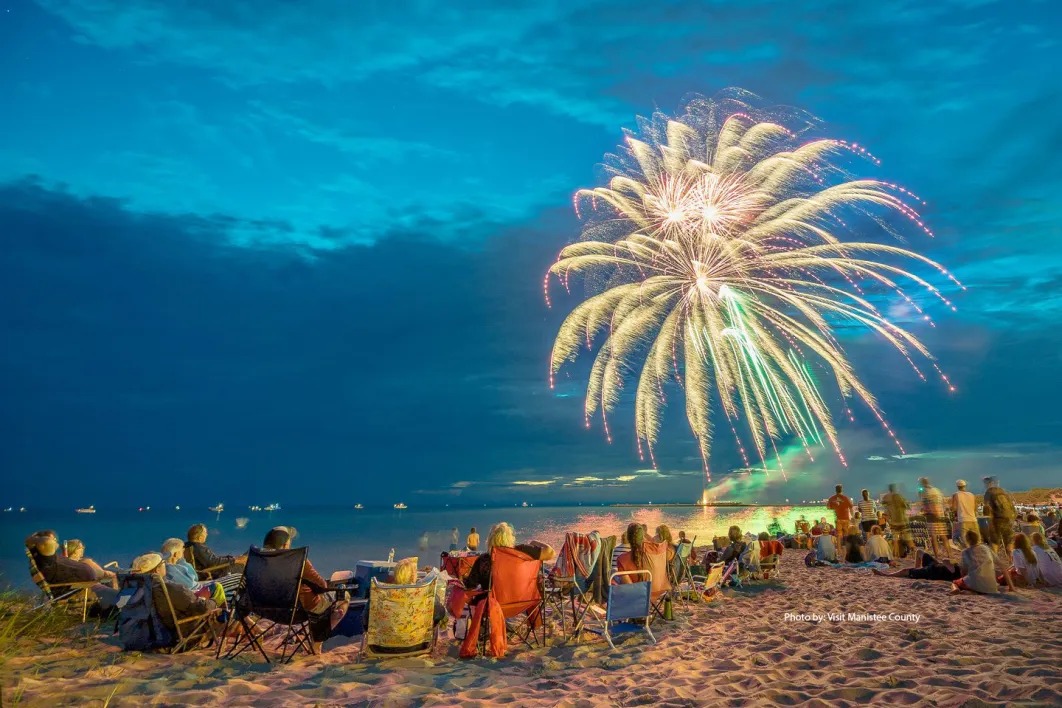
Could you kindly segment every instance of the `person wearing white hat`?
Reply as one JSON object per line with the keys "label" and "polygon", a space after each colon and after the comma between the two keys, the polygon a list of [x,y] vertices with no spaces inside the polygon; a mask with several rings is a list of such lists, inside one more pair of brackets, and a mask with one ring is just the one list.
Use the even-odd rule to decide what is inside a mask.
{"label": "person wearing white hat", "polygon": [[957,490],[952,496],[950,502],[951,509],[956,519],[955,528],[952,535],[962,544],[967,530],[979,531],[977,516],[977,501],[975,496],[966,490],[967,484],[965,480],[959,479],[956,483]]}
{"label": "person wearing white hat", "polygon": [[[159,553],[147,553],[136,558],[132,564],[132,572],[140,574],[151,574],[153,583],[152,606],[164,625],[172,632],[176,632],[175,620],[202,615],[215,610],[218,605],[211,599],[198,598],[191,590],[183,586],[166,580],[166,569],[167,565]],[[161,583],[165,583],[165,588],[173,609],[171,613],[161,588]]]}

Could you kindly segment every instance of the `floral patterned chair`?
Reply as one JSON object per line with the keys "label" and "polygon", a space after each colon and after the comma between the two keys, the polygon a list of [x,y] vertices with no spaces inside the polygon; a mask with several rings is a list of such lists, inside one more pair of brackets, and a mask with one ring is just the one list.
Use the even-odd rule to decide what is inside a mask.
{"label": "floral patterned chair", "polygon": [[407,656],[431,653],[434,649],[438,633],[434,620],[435,604],[438,590],[439,578],[437,571],[432,571],[422,580],[412,585],[398,585],[382,583],[373,577],[368,610],[368,624],[362,638],[360,658]]}

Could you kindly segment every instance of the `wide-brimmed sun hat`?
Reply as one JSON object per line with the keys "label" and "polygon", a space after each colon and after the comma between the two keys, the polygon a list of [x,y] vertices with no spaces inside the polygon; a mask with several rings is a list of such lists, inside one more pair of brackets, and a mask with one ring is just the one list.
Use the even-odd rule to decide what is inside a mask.
{"label": "wide-brimmed sun hat", "polygon": [[163,561],[162,556],[157,553],[147,553],[136,558],[132,564],[132,570],[136,573],[146,573],[152,571],[160,565]]}

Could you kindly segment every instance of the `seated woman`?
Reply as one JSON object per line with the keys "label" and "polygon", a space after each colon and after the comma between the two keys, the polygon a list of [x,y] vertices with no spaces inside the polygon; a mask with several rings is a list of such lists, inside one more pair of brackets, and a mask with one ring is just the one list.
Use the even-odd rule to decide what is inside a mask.
{"label": "seated woman", "polygon": [[966,549],[962,552],[961,567],[965,574],[953,582],[953,591],[967,590],[982,594],[995,594],[999,592],[999,584],[1005,582],[1011,591],[1015,590],[1011,574],[997,567],[998,559],[990,547],[982,542],[979,532],[969,528],[965,533]]}
{"label": "seated woman", "polygon": [[167,566],[166,576],[168,581],[182,586],[193,592],[197,597],[213,599],[218,605],[223,605],[226,601],[225,591],[221,584],[214,581],[199,581],[197,573],[184,558],[185,545],[183,541],[178,538],[170,538],[163,543],[161,549],[163,558]]}
{"label": "seated woman", "polygon": [[103,584],[96,568],[86,563],[68,558],[58,553],[59,544],[53,532],[39,533],[29,537],[26,541],[39,571],[47,583],[55,588],[57,595],[65,594],[66,590],[63,586],[75,583],[97,583],[90,588],[98,600],[101,608],[106,611],[114,607],[118,593],[117,589]]}
{"label": "seated woman", "polygon": [[939,561],[921,549],[916,549],[914,567],[884,572],[877,569],[872,570],[874,574],[886,577],[899,577],[924,580],[932,580],[955,581],[962,575],[960,567],[948,561]]}
{"label": "seated woman", "polygon": [[490,587],[491,569],[491,550],[496,547],[503,548],[513,548],[537,560],[547,561],[556,558],[556,552],[547,544],[535,541],[524,544],[516,544],[513,528],[507,522],[500,522],[491,527],[487,539],[487,548],[486,552],[478,556],[464,582],[466,589],[486,589]]}
{"label": "seated woman", "polygon": [[[185,558],[196,569],[200,578],[206,580],[215,579],[231,573],[240,572],[236,567],[246,564],[246,555],[236,557],[229,555],[220,556],[214,553],[206,544],[208,534],[207,527],[203,524],[195,524],[188,529],[185,547]],[[204,572],[206,568],[215,568],[208,573]]]}
{"label": "seated woman", "polygon": [[[150,574],[155,587],[162,583],[166,583],[166,595],[161,592],[152,592],[152,606],[164,625],[172,632],[176,632],[176,620],[203,615],[216,609],[217,605],[212,599],[198,597],[184,586],[173,582],[167,576],[167,565],[160,554],[149,553],[138,557],[133,561],[132,568],[133,573]],[[166,601],[167,594],[173,609],[172,614]]]}
{"label": "seated woman", "polygon": [[727,564],[740,558],[747,546],[739,527],[735,525],[729,528],[727,536],[729,543],[720,559],[720,562]]}
{"label": "seated woman", "polygon": [[1043,535],[1035,532],[1032,537],[1032,549],[1036,557],[1042,581],[1047,587],[1062,587],[1062,563],[1057,552],[1049,546]]}
{"label": "seated woman", "polygon": [[844,540],[844,561],[847,563],[863,563],[866,559],[862,537],[857,533],[850,533]]}
{"label": "seated woman", "polygon": [[[337,600],[334,592],[328,591],[328,584],[313,567],[307,557],[304,563],[302,582],[299,591],[299,601],[303,608],[310,616],[310,631],[314,646],[315,653],[320,654],[325,640],[330,636],[332,631],[342,620],[349,606],[349,600]],[[269,550],[285,550],[290,548],[292,535],[286,527],[276,527],[268,532],[263,543],[263,548]]]}
{"label": "seated woman", "polygon": [[676,552],[677,546],[674,541],[669,527],[662,524],[657,527],[655,541],[667,544],[667,559],[670,563],[674,558]]}
{"label": "seated woman", "polygon": [[890,545],[884,537],[882,529],[880,525],[876,524],[871,527],[866,546],[867,558],[871,560],[884,563],[888,563],[893,560],[893,553]]}
{"label": "seated woman", "polygon": [[1018,533],[1013,537],[1012,566],[1008,571],[1016,587],[1034,587],[1040,579],[1041,575],[1037,557],[1033,550],[1029,537],[1023,533]]}
{"label": "seated woman", "polygon": [[66,551],[66,557],[74,561],[78,561],[86,564],[92,567],[96,573],[98,581],[106,585],[117,588],[117,577],[115,573],[107,570],[102,567],[93,560],[84,558],[85,546],[80,540],[72,539],[65,543]]}
{"label": "seated woman", "polygon": [[[645,529],[641,524],[631,523],[624,534],[630,548],[618,557],[616,564],[617,571],[622,572],[629,571],[646,570],[649,566],[647,560],[644,546],[646,539]],[[631,583],[647,579],[646,577],[632,576],[620,576],[617,580],[621,583]]]}

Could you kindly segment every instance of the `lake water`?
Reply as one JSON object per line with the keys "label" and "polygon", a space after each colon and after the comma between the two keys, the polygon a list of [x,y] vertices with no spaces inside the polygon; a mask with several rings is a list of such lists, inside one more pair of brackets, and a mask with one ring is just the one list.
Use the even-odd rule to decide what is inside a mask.
{"label": "lake water", "polygon": [[[12,512],[0,514],[0,531],[4,540],[0,547],[0,585],[30,588],[22,540],[39,529],[56,529],[61,540],[76,538],[86,543],[87,555],[102,564],[115,559],[125,568],[136,555],[151,551],[158,552],[164,540],[171,537],[185,538],[188,527],[195,523],[206,523],[209,531],[208,543],[216,553],[239,555],[252,544],[260,544],[267,530],[278,525],[294,526],[298,533],[295,545],[309,545],[311,561],[323,575],[338,569],[350,569],[358,559],[385,559],[392,547],[396,558],[418,556],[421,564],[438,565],[440,552],[449,548],[452,527],[458,527],[461,546],[471,526],[476,526],[484,540],[491,525],[504,520],[515,526],[518,542],[540,539],[559,549],[566,531],[588,532],[596,529],[604,535],[621,534],[630,521],[648,524],[651,534],[659,524],[667,524],[675,534],[683,529],[690,538],[697,536],[699,546],[736,524],[744,531],[762,532],[777,517],[785,530],[792,531],[794,521],[804,514],[808,519],[827,515],[824,506],[747,507],[739,508],[581,506],[577,507],[518,507],[410,509],[294,508],[271,512],[228,510],[219,515],[208,511],[153,509],[145,513],[101,510],[93,515],[64,512]],[[241,529],[236,519],[247,518],[246,525]]]}

